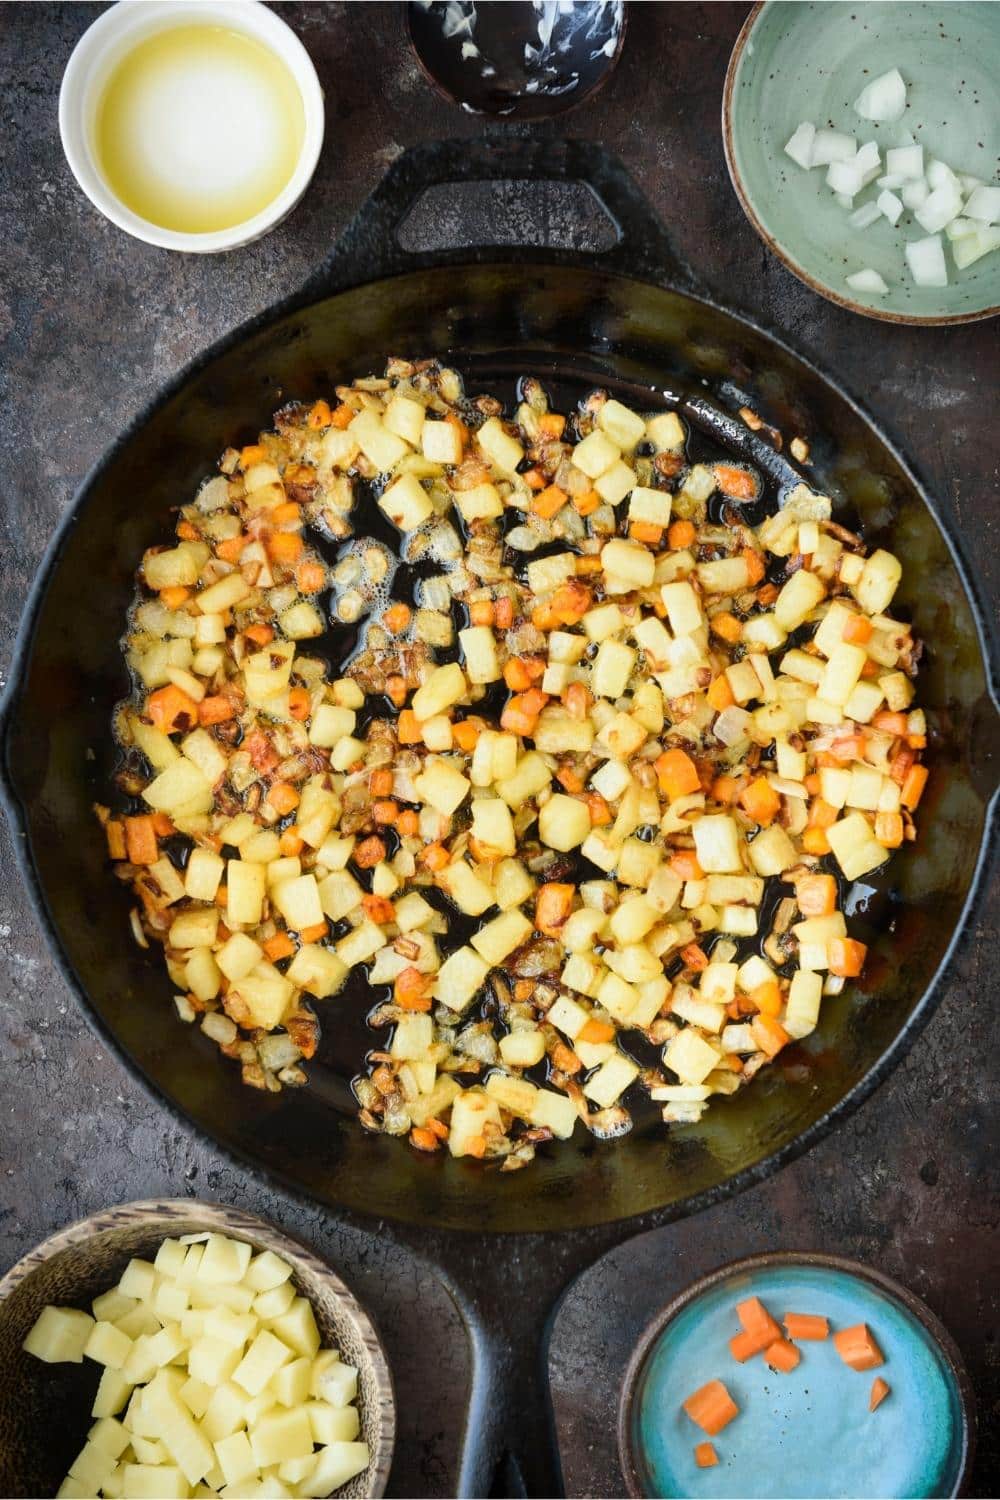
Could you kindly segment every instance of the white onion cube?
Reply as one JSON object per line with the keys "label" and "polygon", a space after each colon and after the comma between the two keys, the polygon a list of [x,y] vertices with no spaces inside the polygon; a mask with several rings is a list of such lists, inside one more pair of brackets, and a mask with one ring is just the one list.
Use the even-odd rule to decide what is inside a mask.
{"label": "white onion cube", "polygon": [[948,284],[948,279],[941,237],[935,234],[920,240],[908,242],[905,247],[906,260],[915,283],[920,286],[944,286]]}
{"label": "white onion cube", "polygon": [[862,173],[853,159],[849,161],[835,161],[829,165],[826,178],[827,185],[836,193],[853,197],[862,187]]}
{"label": "white onion cube", "polygon": [[865,268],[846,277],[846,284],[856,291],[883,295],[890,289],[880,274],[872,268]]}
{"label": "white onion cube", "polygon": [[924,169],[923,158],[923,148],[919,144],[889,149],[886,154],[886,167],[888,173],[897,175],[903,179],[917,179],[922,177]]}
{"label": "white onion cube", "polygon": [[797,127],[793,134],[785,145],[784,150],[798,165],[807,170],[813,165],[812,152],[816,131],[814,126],[811,122],[803,121]]}
{"label": "white onion cube", "polygon": [[889,122],[897,119],[902,115],[906,105],[906,85],[897,68],[893,69],[874,80],[864,88],[855,102],[855,110],[863,118],[878,122]]}
{"label": "white onion cube", "polygon": [[962,195],[957,185],[946,183],[941,186],[933,189],[923,204],[915,212],[916,221],[931,235],[938,233],[952,219],[961,213],[962,205]]}
{"label": "white onion cube", "polygon": [[952,169],[944,162],[939,159],[932,158],[928,163],[925,175],[932,191],[945,186],[960,187],[959,179]]}
{"label": "white onion cube", "polygon": [[828,165],[836,161],[850,161],[855,157],[857,149],[856,140],[853,136],[830,129],[823,128],[815,132],[811,157],[812,165]]}
{"label": "white onion cube", "polygon": [[945,227],[945,235],[952,242],[960,240],[979,233],[983,226],[976,221],[961,217],[952,220]]}
{"label": "white onion cube", "polygon": [[870,142],[860,148],[854,160],[855,166],[859,168],[863,187],[875,179],[879,174],[882,165],[877,146],[874,142]]}
{"label": "white onion cube", "polygon": [[878,195],[877,206],[880,211],[893,227],[897,225],[903,210],[903,204],[900,198],[886,188]]}
{"label": "white onion cube", "polygon": [[919,209],[925,202],[931,191],[923,177],[903,183],[900,194],[905,207],[911,210]]}
{"label": "white onion cube", "polygon": [[977,186],[971,194],[965,206],[965,216],[991,224],[1000,219],[1000,187],[990,186]]}
{"label": "white onion cube", "polygon": [[978,259],[1000,247],[1000,227],[996,227],[983,225],[976,234],[964,237],[953,244],[952,252],[956,267],[961,270],[972,264]]}

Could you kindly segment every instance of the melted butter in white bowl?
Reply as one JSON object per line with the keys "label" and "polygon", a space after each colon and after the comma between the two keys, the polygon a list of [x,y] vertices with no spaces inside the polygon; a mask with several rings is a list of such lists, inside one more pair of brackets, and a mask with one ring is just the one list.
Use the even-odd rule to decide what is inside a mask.
{"label": "melted butter in white bowl", "polygon": [[323,95],[309,56],[291,29],[264,5],[247,0],[146,0],[141,4],[120,3],[105,11],[81,38],[67,66],[60,97],[60,128],[66,156],[81,188],[110,220],[137,237],[170,249],[200,252],[230,249],[259,237],[283,218],[297,202],[314,171],[323,136]]}
{"label": "melted butter in white bowl", "polygon": [[134,213],[163,228],[184,233],[222,231],[251,219],[276,199],[291,179],[302,151],[305,123],[301,94],[289,69],[267,46],[242,32],[222,26],[184,25],[157,32],[128,51],[111,73],[97,107],[93,143],[96,160],[114,194]]}

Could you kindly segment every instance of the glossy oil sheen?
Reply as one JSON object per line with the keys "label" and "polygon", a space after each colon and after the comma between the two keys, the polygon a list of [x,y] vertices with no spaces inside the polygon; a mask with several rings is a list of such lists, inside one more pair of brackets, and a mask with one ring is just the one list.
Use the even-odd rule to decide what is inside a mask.
{"label": "glossy oil sheen", "polygon": [[[620,1219],[657,1209],[676,1216],[772,1163],[819,1126],[881,1064],[920,1011],[929,982],[948,952],[976,874],[991,783],[975,762],[976,726],[992,724],[976,619],[958,567],[920,491],[866,420],[822,376],[741,320],[684,295],[591,266],[491,262],[411,270],[265,319],[191,371],[116,448],[81,493],[74,525],[65,532],[20,663],[7,748],[7,774],[23,816],[29,860],[67,966],[99,1025],[164,1098],[222,1146],[329,1206],[470,1231],[559,1229]],[[369,373],[388,355],[450,354],[475,392],[494,390],[526,370],[581,390],[601,384],[639,408],[694,391],[710,413],[734,412],[748,400],[769,422],[811,438],[815,483],[834,496],[837,516],[859,515],[872,544],[900,547],[907,563],[898,603],[932,645],[920,691],[933,728],[935,765],[920,836],[890,867],[898,917],[875,936],[865,980],[825,1004],[821,1028],[787,1058],[693,1126],[638,1128],[628,1140],[599,1143],[577,1130],[574,1140],[543,1147],[529,1170],[501,1175],[441,1154],[433,1159],[359,1128],[350,1092],[351,1060],[337,1055],[329,1004],[318,1007],[327,1037],[305,1088],[267,1096],[246,1088],[207,1038],[179,1025],[163,967],[128,937],[128,894],[110,877],[91,813],[114,765],[108,717],[129,688],[118,643],[139,555],[163,536],[170,507],[197,489],[223,446],[249,442],[283,401],[328,395],[333,384]],[[379,263],[382,230],[358,251],[360,267]]]}
{"label": "glossy oil sheen", "polygon": [[110,188],[129,209],[160,228],[186,233],[217,232],[248,221],[268,207],[290,181],[302,150],[305,126],[303,102],[297,84],[282,59],[255,38],[226,27],[201,24],[174,27],[154,33],[130,50],[114,67],[98,103],[93,132],[94,154]]}
{"label": "glossy oil sheen", "polygon": [[[1000,306],[1000,252],[990,253],[962,271],[956,270],[946,241],[947,288],[917,287],[905,266],[903,244],[926,235],[907,209],[894,230],[883,217],[866,231],[853,229],[825,182],[826,168],[800,169],[782,149],[799,123],[806,120],[853,134],[859,145],[875,139],[883,157],[908,129],[925,148],[925,159],[936,155],[957,170],[994,182],[998,150],[996,101],[1000,87],[1000,5],[954,1],[944,6],[924,3],[788,3],[771,0],[761,9],[746,40],[735,76],[730,113],[731,151],[746,196],[759,223],[799,271],[839,297],[890,313],[914,317],[964,316]],[[895,67],[907,82],[908,108],[896,123],[875,124],[858,117],[852,105],[866,83]],[[854,292],[844,278],[865,266],[879,271],[891,289],[887,295]],[[857,195],[856,206],[878,195],[876,186]]]}
{"label": "glossy oil sheen", "polygon": [[[707,1289],[666,1325],[650,1352],[635,1386],[631,1418],[631,1446],[644,1494],[661,1497],[696,1496],[716,1500],[784,1495],[816,1500],[822,1497],[926,1497],[952,1494],[962,1465],[963,1431],[960,1394],[950,1366],[925,1326],[899,1301],[877,1285],[843,1271],[803,1264],[776,1266],[736,1275]],[[735,1305],[746,1297],[757,1295],[776,1319],[791,1311],[827,1316],[833,1331],[867,1322],[886,1360],[877,1371],[855,1372],[842,1362],[832,1342],[802,1341],[799,1367],[787,1374],[773,1373],[759,1357],[738,1365],[729,1354],[728,1341],[739,1329]],[[706,1437],[680,1407],[687,1396],[715,1377],[722,1379],[741,1412],[712,1442],[720,1459],[717,1467],[701,1470],[694,1461],[694,1447]],[[887,1380],[892,1392],[872,1414],[868,1396],[876,1374]]]}

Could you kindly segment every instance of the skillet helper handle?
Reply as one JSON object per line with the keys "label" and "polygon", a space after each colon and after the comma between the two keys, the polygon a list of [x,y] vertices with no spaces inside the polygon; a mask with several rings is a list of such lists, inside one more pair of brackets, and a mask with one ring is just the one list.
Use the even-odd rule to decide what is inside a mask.
{"label": "skillet helper handle", "polygon": [[1000,818],[1000,709],[989,688],[973,710],[969,744],[969,768],[973,785],[986,803],[993,803],[992,813],[995,818]]}
{"label": "skillet helper handle", "polygon": [[[327,262],[312,276],[305,291],[316,298],[344,289],[358,278],[348,267],[363,265],[365,281],[451,263],[566,259],[566,263],[593,265],[697,294],[701,290],[691,270],[678,255],[658,217],[618,158],[591,142],[555,139],[536,133],[529,135],[487,135],[480,138],[429,143],[410,148],[394,163],[343,234]],[[503,240],[424,251],[407,250],[400,242],[399,231],[415,204],[429,188],[484,182],[578,184],[590,192],[609,220],[615,239],[608,249],[583,252],[546,235],[544,245],[510,243],[510,218],[505,216]]]}

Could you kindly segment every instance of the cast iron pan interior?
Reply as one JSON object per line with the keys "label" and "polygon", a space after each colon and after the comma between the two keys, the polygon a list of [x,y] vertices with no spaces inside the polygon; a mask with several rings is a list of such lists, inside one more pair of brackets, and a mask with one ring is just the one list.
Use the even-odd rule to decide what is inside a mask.
{"label": "cast iron pan interior", "polygon": [[[854,405],[797,356],[738,318],[690,296],[630,278],[621,253],[605,265],[567,257],[490,259],[465,253],[466,264],[416,268],[266,317],[199,363],[132,428],[84,485],[73,520],[60,533],[29,610],[5,711],[6,775],[26,875],[67,976],[103,1035],[162,1097],[224,1148],[325,1204],[437,1226],[485,1230],[560,1229],[626,1218],[656,1208],[678,1216],[754,1179],[811,1142],[883,1076],[929,1014],[934,978],[949,955],[978,880],[992,784],[985,751],[997,735],[978,614],[961,568],[910,472]],[[335,1041],[311,1067],[311,1086],[271,1096],[248,1090],[206,1039],[178,1023],[162,964],[133,945],[127,923],[128,898],[109,873],[90,805],[108,795],[110,710],[128,689],[117,643],[141,551],[169,535],[169,508],[189,499],[224,445],[251,440],[282,400],[328,394],[333,383],[378,370],[387,354],[445,356],[465,373],[470,388],[508,390],[517,374],[538,372],[572,396],[599,384],[643,408],[691,398],[706,423],[748,401],[770,423],[812,441],[812,481],[835,497],[841,518],[859,518],[870,541],[890,543],[906,562],[898,602],[929,646],[920,692],[930,711],[934,767],[917,842],[892,862],[890,889],[869,898],[874,954],[863,984],[826,1003],[821,1029],[746,1090],[714,1107],[697,1127],[638,1129],[627,1142],[597,1143],[587,1137],[543,1149],[529,1170],[505,1175],[366,1134],[355,1121],[347,1082],[358,1061],[337,1063]],[[595,182],[595,158],[605,175],[597,187],[621,226],[634,206],[634,189],[607,158],[546,144],[545,170]],[[632,258],[644,273],[659,231],[649,222]],[[337,1027],[337,999],[319,1008],[329,1038]],[[498,175],[496,160],[478,159],[479,176]],[[364,275],[364,266],[341,264],[340,278]],[[413,158],[396,181],[412,188]],[[525,175],[520,157],[507,173]],[[470,176],[468,142],[460,156]]]}

